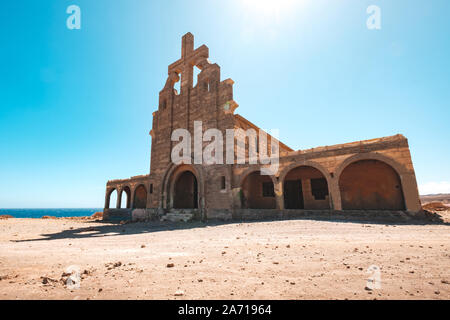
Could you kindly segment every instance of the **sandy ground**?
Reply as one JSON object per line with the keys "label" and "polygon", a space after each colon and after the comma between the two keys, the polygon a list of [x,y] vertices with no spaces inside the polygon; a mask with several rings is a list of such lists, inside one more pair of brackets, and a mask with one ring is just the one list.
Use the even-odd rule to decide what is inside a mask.
{"label": "sandy ground", "polygon": [[[377,224],[305,220],[245,223],[215,224],[192,223],[183,225],[141,224],[116,225],[92,221],[9,219],[0,221],[0,299],[450,299],[450,227],[446,224],[413,225]],[[82,274],[80,288],[68,288],[62,276],[70,266],[78,266]],[[366,271],[372,264],[380,267],[381,289],[365,290],[370,274]]]}

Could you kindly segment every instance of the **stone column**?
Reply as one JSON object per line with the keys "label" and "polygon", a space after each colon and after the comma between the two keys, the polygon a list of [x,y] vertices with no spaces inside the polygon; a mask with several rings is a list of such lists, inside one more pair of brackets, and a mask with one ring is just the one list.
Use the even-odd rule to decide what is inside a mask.
{"label": "stone column", "polygon": [[131,186],[130,189],[130,209],[133,209],[134,205],[134,195],[136,187],[137,186]]}
{"label": "stone column", "polygon": [[330,183],[329,187],[331,202],[331,208],[332,210],[341,211],[342,209],[342,204],[340,190],[338,180],[336,177],[332,177]]}
{"label": "stone column", "polygon": [[283,183],[277,179],[278,180],[274,186],[275,195],[276,199],[276,209],[280,210],[284,210],[284,200]]}
{"label": "stone column", "polygon": [[109,209],[110,194],[110,190],[107,189],[105,193],[105,203],[104,207],[105,209]]}
{"label": "stone column", "polygon": [[418,212],[422,210],[418,189],[417,184],[416,178],[414,173],[406,173],[400,175],[402,184],[404,198],[405,202],[406,210],[410,212]]}
{"label": "stone column", "polygon": [[123,190],[120,190],[120,193],[119,190],[117,190],[117,195],[116,208],[119,209],[121,208],[121,202],[122,194]]}

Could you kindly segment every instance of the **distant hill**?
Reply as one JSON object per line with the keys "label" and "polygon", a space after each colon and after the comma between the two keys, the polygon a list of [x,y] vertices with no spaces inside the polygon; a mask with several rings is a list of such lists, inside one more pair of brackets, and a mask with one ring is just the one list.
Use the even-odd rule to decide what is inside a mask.
{"label": "distant hill", "polygon": [[450,194],[434,194],[432,195],[424,195],[420,196],[421,201],[423,205],[427,203],[434,202],[441,202],[446,204],[450,204]]}

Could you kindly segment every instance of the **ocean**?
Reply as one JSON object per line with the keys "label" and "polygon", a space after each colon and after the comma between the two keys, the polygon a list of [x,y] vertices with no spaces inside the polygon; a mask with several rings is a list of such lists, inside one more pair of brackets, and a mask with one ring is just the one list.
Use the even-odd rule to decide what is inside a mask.
{"label": "ocean", "polygon": [[43,216],[64,217],[78,217],[91,216],[97,212],[103,211],[103,209],[97,209],[93,208],[91,209],[0,209],[0,215],[8,215],[12,216],[16,218],[42,218]]}

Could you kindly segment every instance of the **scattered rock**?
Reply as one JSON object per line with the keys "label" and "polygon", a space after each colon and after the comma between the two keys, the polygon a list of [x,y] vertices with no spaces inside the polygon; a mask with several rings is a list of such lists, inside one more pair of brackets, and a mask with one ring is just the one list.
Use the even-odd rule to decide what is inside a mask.
{"label": "scattered rock", "polygon": [[175,296],[184,296],[184,294],[185,294],[183,290],[177,290],[174,295]]}
{"label": "scattered rock", "polygon": [[42,283],[42,284],[46,285],[51,283],[55,283],[59,281],[45,276],[43,277],[41,277]]}
{"label": "scattered rock", "polygon": [[93,219],[102,219],[103,217],[103,212],[98,212],[94,213],[91,217]]}
{"label": "scattered rock", "polygon": [[107,270],[111,270],[115,268],[117,268],[121,266],[122,266],[122,262],[118,261],[120,262],[110,263],[105,264],[105,267],[107,267]]}
{"label": "scattered rock", "polygon": [[57,220],[58,218],[57,217],[49,216],[44,216],[40,219],[49,220]]}
{"label": "scattered rock", "polygon": [[174,263],[169,263],[169,265],[168,263],[166,267],[169,268],[173,268],[174,267]]}
{"label": "scattered rock", "polygon": [[423,206],[423,209],[429,211],[436,211],[440,212],[441,211],[445,211],[449,209],[450,208],[443,203],[441,202],[432,202]]}

